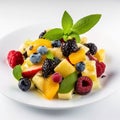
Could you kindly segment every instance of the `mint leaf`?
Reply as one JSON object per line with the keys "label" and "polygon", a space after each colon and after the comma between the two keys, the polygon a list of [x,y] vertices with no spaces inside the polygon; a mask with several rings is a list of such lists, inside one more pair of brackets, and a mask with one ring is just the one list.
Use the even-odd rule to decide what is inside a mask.
{"label": "mint leaf", "polygon": [[46,56],[48,59],[52,59],[53,61],[54,57],[51,51],[49,50],[46,55]]}
{"label": "mint leaf", "polygon": [[71,91],[74,87],[75,83],[77,80],[77,73],[75,72],[71,74],[64,78],[61,84],[60,85],[59,91],[57,92],[62,93],[67,93]]}
{"label": "mint leaf", "polygon": [[88,31],[96,24],[97,24],[97,23],[100,19],[101,18],[101,14],[94,14],[84,17],[76,22],[73,26],[72,29],[73,32],[75,32],[80,35],[81,34],[82,34]]}
{"label": "mint leaf", "polygon": [[18,80],[22,77],[22,72],[21,65],[16,65],[13,69],[13,73],[14,77]]}
{"label": "mint leaf", "polygon": [[79,34],[75,33],[71,33],[70,36],[71,38],[75,38],[76,42],[79,43],[80,43],[80,38]]}
{"label": "mint leaf", "polygon": [[71,31],[71,29],[73,25],[73,19],[72,18],[67,11],[65,11],[62,17],[62,25],[64,32],[64,34],[68,33],[68,35]]}
{"label": "mint leaf", "polygon": [[50,40],[54,40],[61,39],[63,36],[63,30],[59,28],[56,28],[52,29],[47,32],[46,33],[46,34],[42,37]]}

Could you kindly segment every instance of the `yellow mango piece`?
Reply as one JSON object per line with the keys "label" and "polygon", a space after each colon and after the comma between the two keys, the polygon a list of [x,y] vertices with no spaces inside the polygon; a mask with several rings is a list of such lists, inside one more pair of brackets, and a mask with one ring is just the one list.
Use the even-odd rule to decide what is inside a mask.
{"label": "yellow mango piece", "polygon": [[51,76],[47,78],[44,80],[43,92],[47,99],[53,99],[57,93],[59,88],[59,83],[54,82],[51,77]]}
{"label": "yellow mango piece", "polygon": [[[52,48],[51,41],[50,41],[46,39],[38,39],[34,41],[33,41],[29,47],[27,49],[27,55],[29,56],[34,53],[37,52],[38,47],[41,46],[46,46],[48,48]],[[31,49],[29,49],[31,45],[32,46],[34,47]]]}
{"label": "yellow mango piece", "polygon": [[65,59],[63,60],[55,67],[54,71],[59,73],[64,77],[68,76],[69,75],[74,72],[75,72],[75,67],[74,67]]}
{"label": "yellow mango piece", "polygon": [[72,53],[69,55],[69,59],[72,64],[75,64],[79,62],[84,61],[86,60],[86,56],[85,53],[86,53],[84,49],[82,48],[76,52]]}
{"label": "yellow mango piece", "polygon": [[94,55],[98,60],[100,62],[104,62],[105,58],[105,50],[104,49],[100,49],[100,51],[99,49],[95,55]]}

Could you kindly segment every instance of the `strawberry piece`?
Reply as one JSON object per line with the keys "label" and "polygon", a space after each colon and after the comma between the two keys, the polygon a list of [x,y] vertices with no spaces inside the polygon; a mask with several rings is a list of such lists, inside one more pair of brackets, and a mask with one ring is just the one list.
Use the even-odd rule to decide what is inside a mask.
{"label": "strawberry piece", "polygon": [[35,66],[37,65],[33,66],[22,72],[22,76],[26,78],[31,78],[38,72],[42,70],[42,66],[41,65],[39,66]]}
{"label": "strawberry piece", "polygon": [[20,64],[21,66],[23,64],[24,60],[22,53],[19,51],[12,50],[10,51],[9,52],[7,56],[7,59],[10,66],[10,67],[14,68],[15,66]]}

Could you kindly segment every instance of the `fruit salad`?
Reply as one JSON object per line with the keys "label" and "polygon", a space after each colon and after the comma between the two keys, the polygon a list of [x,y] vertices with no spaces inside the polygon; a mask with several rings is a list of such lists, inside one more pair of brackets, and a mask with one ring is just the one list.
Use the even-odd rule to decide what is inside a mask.
{"label": "fruit salad", "polygon": [[81,96],[86,95],[101,88],[101,84],[100,80],[103,75],[105,71],[106,66],[105,61],[105,50],[102,48],[98,48],[95,43],[88,41],[86,37],[81,37],[82,34],[89,31],[99,20],[101,18],[101,14],[95,14],[89,15],[80,19],[74,24],[72,18],[69,13],[65,11],[62,17],[62,28],[55,28],[48,30],[47,29],[40,33],[39,37],[34,40],[27,40],[20,46],[18,50],[11,50],[8,52],[7,59],[9,65],[12,69],[13,76],[18,80],[18,88],[24,92],[27,92],[28,90],[32,91],[33,89],[37,91],[39,90],[41,95],[42,93],[46,99],[50,99],[48,100],[55,99],[67,99],[65,100],[72,99],[76,94]]}

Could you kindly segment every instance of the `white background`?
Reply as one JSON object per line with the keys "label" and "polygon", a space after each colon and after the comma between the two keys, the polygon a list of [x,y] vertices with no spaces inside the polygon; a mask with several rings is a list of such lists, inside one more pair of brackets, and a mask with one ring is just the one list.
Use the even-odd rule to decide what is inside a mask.
{"label": "white background", "polygon": [[[105,31],[108,35],[112,34],[113,38],[110,39],[109,42],[113,42],[113,48],[107,48],[112,49],[117,49],[114,51],[118,51],[120,38],[119,36],[120,30],[120,1],[118,0],[57,0],[23,0],[17,1],[9,0],[0,0],[0,37],[2,37],[7,34],[15,30],[29,25],[36,24],[44,23],[51,22],[57,24],[57,22],[61,23],[60,22],[61,17],[65,9],[66,10],[67,10],[75,20],[79,19],[79,18],[89,14],[96,13],[101,13],[102,15],[102,19],[100,23],[98,25],[98,29],[100,25],[101,27],[101,33]],[[42,110],[23,105],[15,102],[7,98],[0,94],[0,119],[7,120],[27,120],[25,119],[32,120],[54,120],[54,119],[58,120],[67,119],[71,120],[75,119],[88,120],[108,120],[106,119],[113,120],[120,120],[120,91],[118,90],[113,94],[105,99],[96,103],[78,108],[74,109],[64,110],[60,110],[56,111],[52,110]],[[105,36],[101,36],[102,39]]]}

